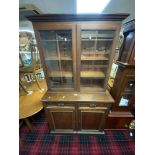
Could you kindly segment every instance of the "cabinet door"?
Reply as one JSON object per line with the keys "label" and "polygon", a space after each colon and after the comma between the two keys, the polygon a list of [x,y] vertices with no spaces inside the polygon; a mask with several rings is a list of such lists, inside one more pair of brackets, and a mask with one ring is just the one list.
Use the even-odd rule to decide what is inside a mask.
{"label": "cabinet door", "polygon": [[63,105],[65,104],[61,104],[61,102],[59,106],[51,106],[47,107],[47,115],[50,128],[53,131],[57,131],[55,132],[60,131],[61,133],[61,131],[65,132],[66,131],[71,131],[75,130],[75,107],[68,107]]}
{"label": "cabinet door", "polygon": [[118,99],[117,98],[118,102],[119,109],[128,110],[130,110],[133,106],[135,98],[135,81],[134,77],[126,76],[125,80],[125,84],[123,90],[120,95]]}
{"label": "cabinet door", "polygon": [[107,111],[105,109],[107,108],[101,107],[95,107],[97,108],[93,107],[92,108],[88,107],[79,107],[79,128],[82,132],[83,130],[90,131],[102,131],[104,129],[106,114],[107,116]]}
{"label": "cabinet door", "polygon": [[114,106],[116,106],[115,109],[117,110],[126,111],[130,111],[132,108],[135,102],[135,80],[134,76],[130,76],[126,75],[124,78],[123,82],[122,83],[122,89],[116,98],[116,103],[118,104]]}
{"label": "cabinet door", "polygon": [[76,53],[76,25],[70,24],[48,24],[46,23],[39,26],[37,26],[37,30],[36,32],[38,40],[41,54],[42,56],[42,61],[44,68],[46,79],[48,83],[47,83],[50,90],[57,90],[59,91],[60,89],[65,90],[71,90],[75,89],[76,85],[76,80],[75,69],[76,61],[75,57]]}
{"label": "cabinet door", "polygon": [[106,89],[108,76],[109,76],[109,69],[111,68],[113,56],[114,56],[114,51],[116,44],[116,38],[118,35],[118,26],[116,25],[111,25],[110,23],[104,24],[106,23],[97,23],[93,24],[79,24],[77,33],[78,37],[78,42],[77,46],[78,52],[78,62],[79,68],[78,66],[79,71],[78,71],[80,76],[79,81],[79,87],[80,91],[102,91]]}

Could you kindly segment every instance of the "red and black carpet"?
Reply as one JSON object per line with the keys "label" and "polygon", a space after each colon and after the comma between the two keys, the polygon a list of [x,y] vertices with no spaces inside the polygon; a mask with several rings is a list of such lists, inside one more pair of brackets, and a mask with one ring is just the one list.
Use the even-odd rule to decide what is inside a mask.
{"label": "red and black carpet", "polygon": [[23,143],[20,147],[19,154],[22,155],[134,155],[135,153],[135,141],[134,137],[130,137],[129,135],[129,131],[126,130],[114,131],[109,130],[105,132],[105,135],[92,135],[78,134],[60,135],[56,135],[48,133],[48,125],[43,111],[40,112],[40,113],[36,115],[32,121],[31,120],[33,127],[33,132],[30,132],[26,125],[23,125],[20,129],[20,139],[21,137]]}

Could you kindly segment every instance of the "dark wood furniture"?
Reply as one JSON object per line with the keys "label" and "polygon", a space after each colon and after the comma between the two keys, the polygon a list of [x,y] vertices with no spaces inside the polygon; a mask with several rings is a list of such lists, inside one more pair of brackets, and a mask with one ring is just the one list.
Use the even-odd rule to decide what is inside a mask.
{"label": "dark wood furniture", "polygon": [[114,99],[116,104],[113,104],[112,110],[115,111],[130,111],[134,104],[135,88],[135,66],[133,65],[128,65],[117,61],[118,67],[116,75],[114,82],[114,84],[110,92]]}
{"label": "dark wood furniture", "polygon": [[45,109],[46,115],[49,121],[49,124],[50,130],[57,132],[71,132],[75,131],[82,132],[87,131],[94,132],[99,131],[103,131],[103,130],[105,126],[105,118],[107,117],[109,110],[111,106],[114,101],[112,97],[110,95],[108,91],[101,93],[77,93],[77,94],[73,92],[52,92],[48,91],[44,96],[42,99]]}
{"label": "dark wood furniture", "polygon": [[114,111],[110,111],[110,112],[107,119],[106,123],[106,127],[104,128],[109,129],[129,129],[129,125],[134,118],[134,116],[130,113],[132,112],[126,112]]}
{"label": "dark wood furniture", "polygon": [[117,62],[116,63],[118,66],[117,72],[114,81],[112,88],[110,88],[110,92],[115,101],[108,116],[106,126],[107,129],[125,129],[129,128],[130,123],[134,118],[135,117],[132,111],[134,107],[135,103],[135,20],[131,20],[123,25],[123,31],[124,39],[120,49],[119,57]]}
{"label": "dark wood furniture", "polygon": [[[112,106],[111,111],[109,114],[106,128],[111,128],[115,129],[122,128],[127,128],[132,119],[134,119],[134,117],[131,111],[133,109],[135,102],[135,66],[133,65],[129,65],[125,63],[117,62],[118,66],[117,72],[116,75],[113,86],[110,92],[115,101],[115,102]],[[113,123],[114,122],[116,123]]]}
{"label": "dark wood furniture", "polygon": [[124,38],[120,51],[118,61],[126,63],[133,65],[135,64],[135,21],[134,19],[128,22],[123,25],[123,32]]}
{"label": "dark wood furniture", "polygon": [[42,99],[51,132],[87,132],[91,133],[98,132],[103,132],[109,110],[114,100],[106,89],[113,58],[122,19],[123,20],[129,15],[125,14],[116,14],[110,15],[106,14],[90,15],[58,15],[40,15],[27,17],[32,21],[41,57],[41,59],[48,87],[48,91]]}

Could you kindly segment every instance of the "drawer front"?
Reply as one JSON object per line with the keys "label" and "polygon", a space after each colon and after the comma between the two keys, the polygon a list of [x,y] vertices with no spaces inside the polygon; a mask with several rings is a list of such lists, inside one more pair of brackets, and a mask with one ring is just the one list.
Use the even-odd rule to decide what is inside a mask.
{"label": "drawer front", "polygon": [[57,103],[53,102],[45,102],[44,105],[46,107],[50,107],[54,106],[59,107],[72,107],[76,105],[73,103],[67,103],[61,102]]}
{"label": "drawer front", "polygon": [[108,109],[110,109],[111,105],[110,103],[79,103],[79,107],[88,107],[93,108],[104,107]]}

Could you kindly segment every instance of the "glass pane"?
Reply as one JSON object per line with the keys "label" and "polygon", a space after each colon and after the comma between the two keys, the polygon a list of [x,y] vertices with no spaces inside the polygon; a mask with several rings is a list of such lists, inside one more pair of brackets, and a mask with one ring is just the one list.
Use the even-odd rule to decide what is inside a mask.
{"label": "glass pane", "polygon": [[50,30],[41,30],[40,32],[41,40],[44,48],[45,54],[44,52],[45,60],[47,61],[45,61],[49,77],[50,84],[51,88],[73,88],[73,78],[72,51],[72,35],[71,30],[54,30],[56,31]]}
{"label": "glass pane", "polygon": [[92,88],[103,89],[104,83],[104,81],[106,74],[109,62],[109,58],[111,50],[111,48],[114,36],[114,31],[108,30],[82,30],[81,33],[81,80],[81,88],[83,89],[86,87]]}

